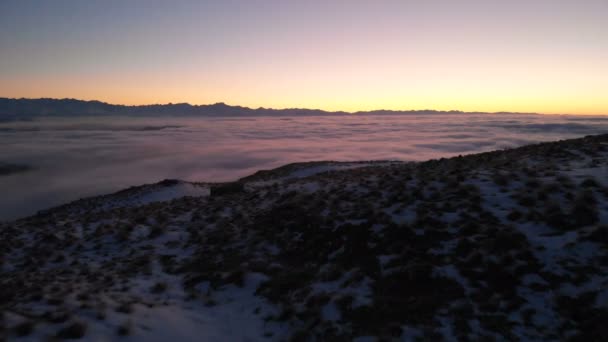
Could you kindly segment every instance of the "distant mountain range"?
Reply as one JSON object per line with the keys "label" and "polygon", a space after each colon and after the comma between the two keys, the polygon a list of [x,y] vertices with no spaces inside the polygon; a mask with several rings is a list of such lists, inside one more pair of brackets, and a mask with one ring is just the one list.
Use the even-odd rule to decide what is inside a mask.
{"label": "distant mountain range", "polygon": [[413,114],[461,114],[465,112],[457,111],[415,110],[403,111],[381,110],[353,112],[353,113],[341,111],[333,112],[314,109],[301,109],[297,108],[289,109],[251,108],[239,106],[231,106],[224,103],[218,103],[207,105],[193,105],[186,103],[177,103],[130,106],[110,104],[99,101],[86,101],[74,99],[52,99],[48,98],[34,99],[25,99],[0,98],[0,121],[15,120],[25,120],[36,117],[102,116],[110,115],[129,116],[203,116],[208,117],[219,116],[301,116],[338,115],[358,114],[363,115],[390,115]]}

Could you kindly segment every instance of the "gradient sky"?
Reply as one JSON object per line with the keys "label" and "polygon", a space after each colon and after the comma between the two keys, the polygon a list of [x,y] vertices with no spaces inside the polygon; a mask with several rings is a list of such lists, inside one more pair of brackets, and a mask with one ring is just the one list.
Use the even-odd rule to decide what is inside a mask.
{"label": "gradient sky", "polygon": [[469,111],[529,111],[554,113],[608,114],[608,0],[492,0],[312,1],[269,0],[165,1],[145,0],[63,1],[0,0],[0,97],[45,97],[91,99],[124,104],[183,102],[198,104],[222,102],[253,107],[302,107],[352,111],[375,109],[457,109]]}

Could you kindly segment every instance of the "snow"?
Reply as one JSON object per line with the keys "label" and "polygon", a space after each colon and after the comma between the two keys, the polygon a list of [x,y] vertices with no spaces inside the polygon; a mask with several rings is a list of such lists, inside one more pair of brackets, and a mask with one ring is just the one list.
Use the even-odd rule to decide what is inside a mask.
{"label": "snow", "polygon": [[285,182],[285,181],[311,177],[321,173],[335,171],[345,171],[359,168],[370,167],[383,167],[389,165],[403,163],[398,161],[391,161],[389,162],[359,162],[353,163],[343,162],[339,163],[331,162],[327,162],[321,165],[309,166],[300,167],[284,175],[274,177],[270,180],[256,181],[251,181],[247,183],[249,186],[258,187],[265,186]]}
{"label": "snow", "polygon": [[340,320],[341,316],[340,310],[339,310],[334,302],[330,302],[323,306],[321,314],[323,319],[329,321],[336,321]]}
{"label": "snow", "polygon": [[131,191],[124,194],[118,193],[113,196],[112,200],[108,201],[111,207],[140,206],[156,202],[165,202],[188,196],[197,197],[209,196],[210,191],[208,186],[201,185],[187,182],[180,181],[176,184],[170,185],[161,185],[157,184],[146,186],[142,188]]}
{"label": "snow", "polygon": [[325,172],[346,170],[376,165],[383,165],[383,163],[375,163],[377,164],[369,163],[355,163],[351,164],[345,163],[338,164],[331,164],[302,168],[293,172],[289,174],[286,178],[302,178],[309,177],[313,175]]}
{"label": "snow", "polygon": [[156,202],[163,202],[187,196],[191,196],[196,197],[209,195],[209,188],[207,187],[197,185],[190,183],[182,182],[176,185],[164,187],[157,190],[148,192],[131,199],[134,202],[140,205]]}
{"label": "snow", "polygon": [[447,266],[437,267],[434,271],[439,275],[444,276],[455,280],[464,288],[467,293],[471,293],[471,288],[469,284],[467,279],[462,276],[458,270],[454,265],[445,265]]}
{"label": "snow", "polygon": [[[474,340],[489,336],[502,340],[509,338],[492,329],[491,316],[499,316],[497,324],[508,324],[511,335],[520,340],[551,339],[554,331],[567,337],[578,332],[558,306],[562,296],[575,298],[588,292],[597,293],[595,304],[603,310],[608,303],[608,270],[602,262],[606,256],[605,245],[588,237],[599,228],[595,225],[570,228],[552,227],[542,214],[549,201],[571,207],[563,191],[548,194],[531,206],[521,206],[517,196],[527,191],[536,196],[539,187],[556,181],[555,176],[566,174],[574,178],[575,187],[567,190],[576,193],[578,181],[592,176],[606,185],[605,167],[587,167],[591,159],[583,157],[536,176],[521,171],[523,163],[510,169],[517,177],[501,187],[492,180],[495,170],[485,165],[476,166],[459,185],[467,190],[461,198],[444,175],[425,179],[408,168],[383,170],[378,163],[329,163],[299,168],[262,182],[250,181],[244,195],[208,200],[209,185],[175,181],[142,186],[83,202],[95,208],[92,214],[75,206],[23,224],[6,235],[19,234],[22,248],[15,248],[0,265],[7,276],[29,276],[22,266],[31,250],[66,258],[29,267],[50,282],[58,282],[68,292],[59,308],[44,301],[20,303],[4,311],[8,328],[24,319],[18,312],[41,314],[49,310],[70,309],[74,318],[87,322],[86,340],[107,341],[116,339],[118,326],[130,326],[129,334],[119,339],[127,341],[203,340],[220,341],[288,340],[294,331],[312,329],[311,321],[349,334],[349,316],[337,303],[352,296],[351,308],[374,309],[378,280],[422,260],[432,265],[434,277],[454,279],[458,297],[439,303],[429,322],[420,324],[391,317],[402,330],[401,340],[424,339],[437,332],[449,341],[462,332],[462,324],[468,324],[467,338]],[[258,290],[259,285],[294,267],[286,258],[286,246],[297,245],[307,236],[290,215],[272,217],[268,229],[276,222],[287,225],[288,233],[270,229],[258,234],[255,219],[287,202],[307,208],[308,203],[326,203],[331,203],[319,209],[324,225],[331,223],[331,250],[320,250],[313,261],[305,260],[313,272],[278,299]],[[369,228],[368,252],[376,257],[381,269],[370,271],[356,264],[344,267],[341,256],[349,247],[342,228],[344,223],[363,224]],[[488,288],[493,279],[471,272],[487,270],[490,277],[504,276],[485,268],[490,262],[499,263],[507,273],[522,270],[509,290]],[[439,210],[432,218],[443,223],[436,227],[423,224],[406,226],[417,220],[417,212],[427,206]],[[54,324],[40,322],[28,340],[43,340],[68,323]],[[84,265],[88,274],[116,277],[106,288],[79,275],[62,274],[66,269],[80,271]],[[76,300],[76,293],[100,290],[94,297],[107,315],[102,321],[95,318],[96,305]],[[591,188],[598,201],[599,225],[608,220],[605,188]],[[382,246],[395,223],[416,233]],[[317,296],[326,300],[305,314],[315,315],[306,322],[300,310]],[[357,341],[378,341],[372,330],[350,337]],[[527,157],[517,161],[549,169],[541,158]],[[244,287],[225,277],[235,271],[244,272]],[[512,220],[506,217],[514,210],[539,215]],[[316,176],[321,173],[373,166],[379,168]],[[116,312],[117,306],[132,302],[132,313]],[[458,321],[451,310],[463,309],[467,321]],[[46,240],[58,241],[54,250],[40,249]],[[288,307],[296,312],[282,322],[277,319]],[[514,238],[501,247],[495,233]],[[425,199],[407,195],[414,187],[425,194]],[[157,293],[150,290],[160,283],[167,288]],[[150,260],[141,267],[138,259],[147,256]],[[529,180],[538,182],[532,189],[526,188]],[[468,209],[477,200],[481,208]],[[379,216],[361,218],[362,212]],[[162,218],[156,219],[157,210],[162,212]],[[176,272],[170,267],[185,266]],[[149,235],[159,228],[163,233]],[[294,191],[294,196],[280,196]],[[411,252],[412,258],[402,257]]]}
{"label": "snow", "polygon": [[[151,307],[140,304],[134,304],[132,313],[126,314],[108,310],[103,320],[91,319],[87,320],[86,341],[112,341],[118,338],[117,332],[118,326],[129,325],[129,335],[120,337],[120,341],[148,341],[152,342],[173,341],[255,341],[266,340],[270,337],[277,339],[284,338],[288,328],[277,323],[264,322],[264,317],[269,313],[276,313],[276,309],[261,298],[254,295],[255,290],[265,276],[257,274],[248,274],[245,278],[245,286],[241,288],[230,286],[213,293],[217,304],[212,306],[206,306],[199,302],[171,302]],[[44,340],[46,336],[51,336],[55,330],[48,324],[38,324],[32,335],[19,339],[23,341],[35,341]],[[10,325],[22,320],[19,315],[10,314],[8,318]],[[112,299],[108,298],[106,302],[111,303]]]}

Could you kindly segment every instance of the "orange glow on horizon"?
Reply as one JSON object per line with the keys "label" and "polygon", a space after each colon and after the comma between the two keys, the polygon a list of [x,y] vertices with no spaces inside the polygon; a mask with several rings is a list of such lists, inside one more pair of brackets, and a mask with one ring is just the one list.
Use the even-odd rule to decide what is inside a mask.
{"label": "orange glow on horizon", "polygon": [[84,100],[97,100],[113,104],[136,105],[178,103],[189,103],[193,105],[200,105],[224,102],[228,104],[254,108],[264,107],[277,109],[292,108],[302,108],[352,112],[374,110],[457,110],[469,112],[532,112],[546,114],[575,114],[598,115],[608,114],[608,97],[605,93],[582,88],[579,94],[554,85],[544,91],[539,87],[516,87],[497,92],[491,87],[485,88],[478,86],[469,88],[444,85],[430,85],[413,89],[396,85],[385,88],[361,87],[336,86],[333,90],[323,86],[301,85],[296,89],[285,88],[281,89],[268,86],[255,87],[247,84],[225,85],[218,83],[210,87],[173,83],[166,84],[145,81],[141,83],[126,80],[118,86],[112,85],[113,81],[98,82],[93,86],[84,86],[80,81],[40,80],[33,82],[14,80],[9,90],[0,86],[0,96],[19,98],[72,98]]}

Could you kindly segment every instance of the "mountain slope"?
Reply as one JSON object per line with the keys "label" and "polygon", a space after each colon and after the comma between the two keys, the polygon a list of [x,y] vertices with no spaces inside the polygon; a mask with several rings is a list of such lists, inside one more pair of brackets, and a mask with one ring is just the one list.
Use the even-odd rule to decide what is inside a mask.
{"label": "mountain slope", "polygon": [[[384,339],[467,340],[600,340],[608,334],[605,323],[608,318],[608,134],[421,163],[323,163],[299,164],[260,173],[231,184],[194,184],[172,181],[132,189],[112,195],[79,201],[0,227],[0,308],[4,314],[1,333],[10,338],[73,337],[110,339],[121,334],[132,340],[200,339],[221,340],[365,340]],[[161,190],[172,196],[154,196]],[[141,197],[160,201],[133,200]]]}

